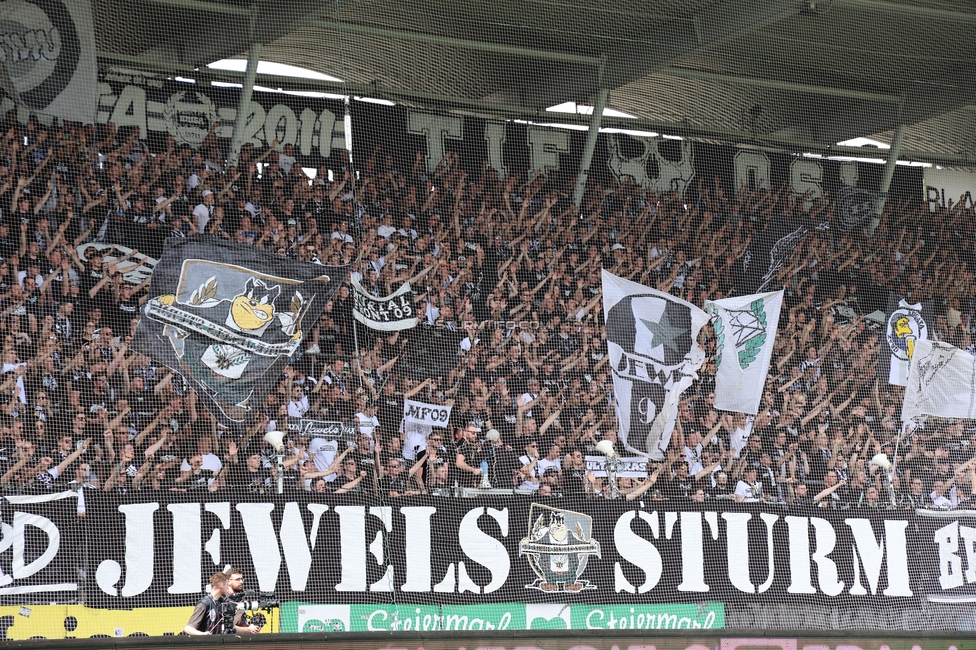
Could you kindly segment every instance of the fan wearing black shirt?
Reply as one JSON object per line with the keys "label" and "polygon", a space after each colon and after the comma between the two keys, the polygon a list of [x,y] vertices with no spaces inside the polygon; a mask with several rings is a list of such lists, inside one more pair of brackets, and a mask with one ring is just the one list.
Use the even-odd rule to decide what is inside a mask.
{"label": "fan wearing black shirt", "polygon": [[477,438],[477,428],[472,424],[467,424],[462,431],[462,441],[457,450],[455,461],[456,467],[462,477],[459,482],[466,486],[473,486],[475,482],[481,475],[481,462],[485,459],[486,455],[481,443]]}

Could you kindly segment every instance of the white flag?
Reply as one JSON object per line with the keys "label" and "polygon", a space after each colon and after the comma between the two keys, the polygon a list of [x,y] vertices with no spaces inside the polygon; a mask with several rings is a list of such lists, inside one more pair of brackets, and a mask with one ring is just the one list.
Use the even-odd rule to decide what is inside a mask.
{"label": "white flag", "polygon": [[434,427],[446,428],[449,424],[452,407],[443,405],[430,404],[408,399],[404,399],[404,421]]}
{"label": "white flag", "polygon": [[98,99],[96,47],[90,0],[64,0],[60,2],[26,2],[15,0],[6,0],[0,2],[0,39],[3,44],[0,68],[0,85],[10,99],[35,111],[67,120],[89,123],[94,122]]}
{"label": "white flag", "polygon": [[675,423],[680,395],[696,378],[705,356],[697,341],[699,333],[709,316],[694,305],[667,294],[602,271],[603,302],[620,440],[629,451],[663,460]]}
{"label": "white flag", "polygon": [[967,352],[948,344],[918,338],[914,344],[901,418],[905,421],[921,415],[951,418],[976,418],[976,358]]}
{"label": "white flag", "polygon": [[707,301],[704,308],[711,314],[717,342],[715,405],[718,409],[756,415],[759,408],[772,355],[784,291]]}

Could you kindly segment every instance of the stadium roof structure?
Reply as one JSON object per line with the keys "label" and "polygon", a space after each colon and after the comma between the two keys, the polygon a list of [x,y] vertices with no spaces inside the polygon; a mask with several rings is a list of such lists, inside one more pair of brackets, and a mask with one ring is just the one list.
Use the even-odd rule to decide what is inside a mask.
{"label": "stadium roof structure", "polygon": [[343,79],[343,83],[258,75],[258,85],[370,96],[437,110],[459,110],[489,116],[587,124],[588,116],[547,112],[545,108],[565,101],[591,105],[601,89],[609,90],[607,104],[638,119],[604,117],[602,125],[654,131],[709,140],[744,142],[841,155],[867,152],[836,145],[857,136],[890,143],[898,125],[905,125],[900,157],[950,165],[976,164],[976,43],[971,34],[976,17],[973,0],[670,0],[575,2],[544,0],[337,0],[327,3],[304,0],[93,0],[100,65],[240,83],[244,74],[206,69],[206,64],[224,58],[246,56],[252,43],[262,43],[261,59],[303,67]]}

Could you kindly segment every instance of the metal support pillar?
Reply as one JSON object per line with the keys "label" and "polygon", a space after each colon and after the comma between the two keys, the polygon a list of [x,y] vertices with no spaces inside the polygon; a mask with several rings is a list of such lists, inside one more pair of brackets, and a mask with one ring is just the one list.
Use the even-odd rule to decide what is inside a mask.
{"label": "metal support pillar", "polygon": [[[890,188],[897,162],[900,155],[902,144],[906,129],[906,125],[900,124],[895,128],[894,137],[887,158],[879,191],[883,194],[887,194]],[[877,200],[875,213],[870,222],[868,228],[868,234],[873,236],[876,229],[880,223],[880,217],[883,212],[886,202],[886,197],[883,196]]]}
{"label": "metal support pillar", "polygon": [[233,166],[237,165],[240,150],[242,145],[243,135],[246,125],[255,80],[262,47],[262,43],[252,43],[249,52],[246,70],[238,106],[236,120],[233,131],[230,151],[228,155],[228,163]]}
{"label": "metal support pillar", "polygon": [[590,120],[587,136],[573,195],[573,204],[580,207],[588,179],[588,172],[591,164],[602,119],[609,92],[607,88],[601,88],[598,93]]}

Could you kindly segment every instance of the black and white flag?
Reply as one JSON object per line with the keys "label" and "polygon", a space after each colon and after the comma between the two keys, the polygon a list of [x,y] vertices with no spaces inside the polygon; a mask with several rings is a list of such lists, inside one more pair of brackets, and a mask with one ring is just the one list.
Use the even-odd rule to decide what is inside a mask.
{"label": "black and white flag", "polygon": [[693,383],[706,355],[697,342],[698,334],[709,318],[706,313],[692,304],[648,287],[623,279],[603,270],[602,277],[604,311],[619,428],[619,438],[628,450],[657,459],[663,459],[675,424],[680,394]]}
{"label": "black and white flag", "polygon": [[430,404],[408,399],[404,399],[404,421],[428,426],[446,428],[449,424],[452,407],[445,405]]}
{"label": "black and white flag", "polygon": [[348,272],[348,266],[329,267],[289,260],[265,251],[208,236],[169,240],[153,274],[149,300],[145,305],[131,348],[178,372],[219,422],[227,426],[244,424],[259,407],[291,357],[300,349],[306,330],[314,324]]}
{"label": "black and white flag", "polygon": [[968,352],[946,343],[934,342],[922,339],[915,343],[903,404],[902,420],[906,421],[922,415],[930,415],[938,417],[976,419],[976,358]]}
{"label": "black and white flag", "polygon": [[59,117],[66,120],[90,123],[94,121],[98,98],[96,47],[90,0],[0,0],[0,86],[11,100],[36,112]]}
{"label": "black and white flag", "polygon": [[406,283],[388,297],[375,297],[368,293],[354,276],[350,276],[354,300],[353,315],[356,320],[373,330],[386,331],[396,331],[417,327],[418,321],[412,299],[410,284]]}
{"label": "black and white flag", "polygon": [[934,312],[932,300],[914,304],[910,304],[893,293],[889,293],[884,338],[881,347],[879,366],[879,376],[888,378],[888,383],[903,386],[907,385],[911,360],[918,340],[929,340],[929,331],[934,322]]}

